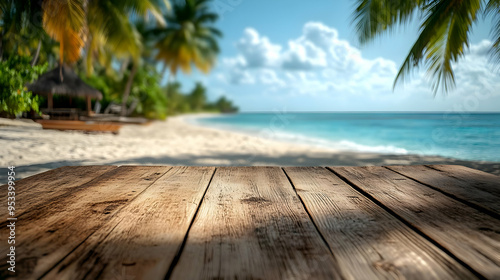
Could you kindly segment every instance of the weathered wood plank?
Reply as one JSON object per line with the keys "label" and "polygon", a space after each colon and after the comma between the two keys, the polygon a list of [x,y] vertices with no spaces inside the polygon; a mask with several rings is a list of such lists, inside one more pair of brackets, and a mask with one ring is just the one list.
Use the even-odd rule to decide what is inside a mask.
{"label": "weathered wood plank", "polygon": [[427,240],[416,233],[390,214],[347,184],[328,170],[318,167],[287,167],[285,170],[313,219],[332,250],[342,270],[342,274],[351,279],[472,279],[476,278],[472,273]]}
{"label": "weathered wood plank", "polygon": [[500,223],[494,218],[447,196],[440,192],[423,185],[385,168],[381,167],[332,167],[331,169],[392,211],[396,215],[400,217],[440,245],[480,274],[491,279],[500,279]]}
{"label": "weathered wood plank", "polygon": [[500,177],[498,176],[461,166],[434,165],[429,167],[423,166],[388,166],[388,168],[411,178],[417,181],[428,185],[440,190],[449,195],[468,202],[479,208],[484,209],[488,212],[493,212],[495,217],[500,217]]}
{"label": "weathered wood plank", "polygon": [[[43,205],[46,200],[52,200],[71,191],[74,188],[80,187],[105,173],[116,168],[116,166],[66,166],[44,172],[15,182],[16,194],[16,217],[19,217],[31,209],[35,209]],[[0,192],[2,198],[6,197],[7,191],[7,187],[3,185]],[[1,227],[5,227],[5,222],[2,221]],[[6,201],[4,198],[2,201]]]}
{"label": "weathered wood plank", "polygon": [[127,205],[109,221],[46,275],[44,279],[144,279],[151,280],[164,278],[173,259],[180,248],[187,231],[215,169],[214,167],[174,167]]}
{"label": "weathered wood plank", "polygon": [[314,226],[308,215],[282,170],[277,167],[265,167],[229,168],[218,168],[210,185],[188,236],[187,242],[172,275],[172,279],[337,279],[341,277],[336,262]]}
{"label": "weathered wood plank", "polygon": [[[18,234],[16,238],[16,275],[18,279],[31,278],[38,278],[60,261],[106,222],[120,209],[170,169],[170,167],[160,167],[156,168],[123,166],[105,173],[96,180],[92,181],[80,188],[76,188],[65,196],[60,196],[55,200],[50,200],[50,193],[46,196],[40,194],[38,198],[43,205],[25,215],[16,222],[16,230]],[[7,265],[6,260],[7,248],[2,246],[0,250],[0,279],[4,279],[10,276],[7,272]],[[8,232],[6,227],[1,227],[0,236],[6,236]],[[61,186],[53,185],[54,190]]]}

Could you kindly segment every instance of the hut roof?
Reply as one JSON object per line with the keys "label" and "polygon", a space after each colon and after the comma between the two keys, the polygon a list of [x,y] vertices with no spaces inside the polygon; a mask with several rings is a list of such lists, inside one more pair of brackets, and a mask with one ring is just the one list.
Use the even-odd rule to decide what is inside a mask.
{"label": "hut roof", "polygon": [[27,85],[28,90],[31,91],[35,94],[43,95],[54,94],[74,96],[84,97],[88,96],[100,100],[102,99],[102,93],[96,89],[87,84],[82,80],[78,76],[69,66],[62,66],[62,73],[63,79],[61,82],[60,68],[58,67],[40,76],[37,81]]}

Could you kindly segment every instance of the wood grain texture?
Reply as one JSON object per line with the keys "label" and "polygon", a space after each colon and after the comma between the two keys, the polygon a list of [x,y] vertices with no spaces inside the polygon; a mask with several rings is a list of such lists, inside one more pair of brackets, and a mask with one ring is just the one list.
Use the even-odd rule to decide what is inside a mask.
{"label": "wood grain texture", "polygon": [[[100,176],[103,174],[116,168],[116,166],[66,166],[44,172],[15,182],[16,192],[16,199],[18,202],[16,205],[16,217],[21,217],[25,213],[31,209],[36,209],[45,204],[45,200],[54,200],[58,197],[72,191],[72,189],[80,187]],[[0,190],[1,201],[6,201],[7,190],[7,186],[3,185]],[[5,227],[5,223],[3,218],[0,227]],[[15,172],[22,172],[20,168],[16,168]]]}
{"label": "wood grain texture", "polygon": [[331,167],[332,170],[362,190],[389,209],[396,215],[403,219],[440,245],[486,278],[493,279],[500,279],[500,224],[497,219],[459,202],[439,192],[405,177],[395,172],[382,167]]}
{"label": "wood grain texture", "polygon": [[433,165],[428,167],[424,166],[389,166],[388,168],[411,178],[417,181],[431,186],[459,199],[464,200],[478,207],[494,213],[497,218],[500,217],[500,177],[495,175],[460,166],[440,165]]}
{"label": "wood grain texture", "polygon": [[380,207],[347,184],[327,169],[319,167],[285,167],[285,171],[290,178],[298,193],[319,229],[327,241],[335,256],[346,279],[472,279],[476,278],[470,271]]}
{"label": "wood grain texture", "polygon": [[[31,211],[16,223],[16,243],[17,247],[16,272],[17,279],[37,279],[60,261],[83,242],[99,228],[105,224],[120,209],[170,169],[170,167],[161,167],[157,168],[124,166],[112,170],[83,186],[75,189],[63,196],[58,196],[56,200],[51,199],[50,192],[46,196],[41,192],[37,198],[44,205]],[[11,275],[7,271],[6,259],[7,249],[3,245],[0,250],[0,279],[5,279]],[[1,227],[0,232],[1,236],[7,236],[7,227]],[[53,185],[54,190],[60,186]]]}
{"label": "wood grain texture", "polygon": [[174,167],[122,209],[108,222],[46,275],[44,279],[143,279],[147,280],[164,279],[170,265],[182,243],[215,169],[214,167]]}
{"label": "wood grain texture", "polygon": [[336,262],[318,233],[282,170],[276,167],[222,167],[217,169],[188,236],[187,242],[177,265],[173,270],[172,279],[337,279],[341,278]]}

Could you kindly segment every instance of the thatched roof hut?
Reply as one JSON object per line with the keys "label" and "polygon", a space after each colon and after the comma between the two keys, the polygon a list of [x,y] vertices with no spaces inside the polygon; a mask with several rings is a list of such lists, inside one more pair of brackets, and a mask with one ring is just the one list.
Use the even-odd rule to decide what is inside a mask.
{"label": "thatched roof hut", "polygon": [[78,76],[69,66],[63,66],[62,68],[58,67],[40,76],[37,81],[27,85],[28,90],[38,95],[44,95],[48,97],[48,105],[49,109],[53,109],[53,101],[52,99],[53,95],[67,95],[71,97],[85,97],[87,100],[87,108],[89,112],[91,111],[90,104],[91,98],[101,100],[103,96],[101,92],[82,81]]}

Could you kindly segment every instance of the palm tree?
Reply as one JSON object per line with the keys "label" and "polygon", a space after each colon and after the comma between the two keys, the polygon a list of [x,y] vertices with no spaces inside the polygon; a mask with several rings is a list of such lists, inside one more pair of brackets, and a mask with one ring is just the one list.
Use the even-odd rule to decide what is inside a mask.
{"label": "palm tree", "polygon": [[169,5],[167,1],[153,0],[133,0],[129,1],[107,0],[94,0],[89,3],[88,21],[89,33],[89,39],[87,44],[86,65],[88,76],[93,70],[93,57],[100,59],[100,63],[105,65],[107,69],[111,69],[112,57],[124,60],[123,64],[127,69],[131,63],[131,71],[128,77],[122,97],[122,115],[126,114],[126,106],[132,86],[133,80],[137,72],[143,52],[142,37],[135,24],[129,18],[135,15],[144,15],[145,18],[150,12],[154,17],[158,25],[163,26],[166,24],[162,16],[162,2],[167,9]]}
{"label": "palm tree", "polygon": [[219,48],[216,38],[222,36],[221,32],[212,26],[212,23],[216,21],[218,17],[216,14],[209,11],[208,4],[209,0],[186,0],[182,4],[177,1],[174,3],[172,12],[166,15],[165,18],[169,25],[167,28],[156,28],[151,31],[151,34],[158,39],[155,45],[157,52],[156,58],[164,63],[164,66],[169,68],[171,75],[175,76],[179,68],[185,73],[190,73],[193,65],[206,74],[214,65]]}
{"label": "palm tree", "polygon": [[394,82],[394,86],[404,81],[413,68],[423,65],[427,68],[427,72],[432,79],[432,88],[435,94],[440,90],[447,92],[455,85],[454,74],[451,64],[464,55],[464,51],[469,47],[469,36],[473,25],[481,15],[485,16],[492,15],[496,25],[491,29],[494,37],[494,42],[491,48],[491,55],[495,60],[500,61],[500,0],[363,0],[357,0],[357,5],[354,15],[354,20],[361,43],[366,43],[385,31],[391,30],[395,25],[409,22],[414,16],[418,16],[421,22],[420,29],[420,34],[402,65]]}
{"label": "palm tree", "polygon": [[42,24],[38,16],[41,12],[42,8],[40,1],[22,0],[5,0],[0,2],[0,61],[2,61],[4,50],[7,50],[9,54],[18,53],[24,55],[32,55],[33,44],[35,47],[35,53],[33,57],[33,62],[36,62],[39,53],[42,46],[42,41],[47,41],[47,36],[43,33]]}
{"label": "palm tree", "polygon": [[75,62],[80,58],[82,49],[86,40],[87,32],[87,26],[86,13],[88,5],[88,0],[69,0],[65,1],[53,0],[44,0],[42,5],[43,13],[43,26],[46,33],[59,43],[59,57],[61,68],[64,61],[66,61],[70,63]]}
{"label": "palm tree", "polygon": [[207,99],[206,94],[206,89],[201,82],[197,82],[194,89],[192,91],[189,95],[188,98],[189,102],[191,105],[191,109],[194,111],[200,111],[205,107]]}
{"label": "palm tree", "polygon": [[60,43],[60,61],[75,62],[80,58],[82,49],[86,46],[88,71],[92,71],[91,66],[92,58],[99,54],[99,48],[106,46],[114,53],[119,56],[129,55],[136,59],[140,56],[140,39],[129,19],[132,15],[146,16],[151,13],[158,21],[163,22],[161,4],[167,2],[160,0],[130,0],[126,1],[114,0],[69,0],[65,1],[55,0],[43,0],[43,21],[45,31],[55,40]]}
{"label": "palm tree", "polygon": [[141,35],[136,28],[135,23],[129,18],[137,18],[137,14],[148,18],[148,13],[152,14],[158,24],[163,27],[166,24],[162,15],[162,4],[168,7],[168,2],[160,0],[132,0],[128,1],[110,0],[94,0],[89,2],[88,13],[87,17],[89,33],[86,51],[87,69],[89,75],[92,71],[92,63],[94,58],[107,57],[111,52],[115,58],[126,60],[127,64],[130,59],[136,61],[140,59],[142,50]]}
{"label": "palm tree", "polygon": [[162,4],[169,5],[166,0],[71,0],[66,1],[52,0],[44,0],[44,28],[51,37],[60,43],[60,66],[64,61],[75,62],[80,58],[82,50],[85,46],[87,76],[93,72],[93,62],[96,57],[101,64],[110,70],[113,58],[124,59],[127,65],[132,60],[132,71],[128,78],[122,98],[123,107],[125,107],[132,86],[132,82],[136,73],[142,50],[141,38],[130,18],[138,15],[146,17],[151,13],[160,25],[166,25],[162,16]]}

